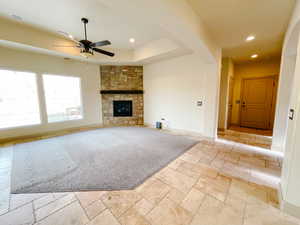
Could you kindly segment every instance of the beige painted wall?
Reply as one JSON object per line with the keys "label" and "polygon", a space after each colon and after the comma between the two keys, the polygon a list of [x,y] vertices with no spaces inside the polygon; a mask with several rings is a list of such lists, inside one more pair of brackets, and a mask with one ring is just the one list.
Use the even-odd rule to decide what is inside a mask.
{"label": "beige painted wall", "polygon": [[234,76],[234,66],[233,61],[229,58],[223,58],[222,61],[221,75],[220,88],[219,107],[219,109],[218,128],[222,130],[227,128],[227,119],[228,111],[229,83],[230,78]]}
{"label": "beige painted wall", "polygon": [[275,60],[271,60],[256,62],[254,62],[242,64],[236,64],[234,70],[234,82],[233,99],[233,103],[232,116],[231,123],[234,124],[238,125],[240,120],[240,116],[239,113],[240,109],[240,105],[236,102],[239,101],[241,97],[241,89],[242,79],[246,78],[261,77],[272,75],[279,75],[280,67],[280,60],[278,59],[273,59]]}
{"label": "beige painted wall", "polygon": [[[77,76],[81,78],[82,97],[84,118],[80,120],[52,123],[44,123],[34,126],[28,126],[9,129],[4,129],[0,130],[0,138],[4,138],[28,135],[69,128],[90,125],[97,125],[102,124],[101,105],[101,100],[99,92],[100,86],[100,69],[98,65],[71,60],[65,60],[62,58],[33,53],[0,47],[0,69],[4,69],[35,72],[39,76],[45,73]],[[44,102],[39,103],[44,105]],[[39,100],[43,102],[43,99]],[[41,113],[47,113],[42,111]]]}
{"label": "beige painted wall", "polygon": [[[146,125],[154,126],[156,121],[160,121],[163,117],[165,120],[164,124],[166,129],[175,129],[201,133],[207,136],[215,137],[216,126],[218,93],[219,79],[218,66],[211,64],[205,64],[197,53],[163,61],[157,63],[149,64],[144,66],[144,87],[145,93],[144,97],[145,109],[145,113],[144,117]],[[197,106],[197,101],[203,101],[203,106]]]}

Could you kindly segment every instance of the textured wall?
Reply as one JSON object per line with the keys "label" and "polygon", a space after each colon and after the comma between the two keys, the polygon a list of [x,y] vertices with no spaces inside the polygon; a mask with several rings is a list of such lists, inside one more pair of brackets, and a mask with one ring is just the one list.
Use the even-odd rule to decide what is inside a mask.
{"label": "textured wall", "polygon": [[[144,125],[144,99],[142,94],[102,94],[102,109],[103,121],[104,125],[123,126]],[[143,66],[101,66],[101,90],[143,90]],[[113,117],[113,100],[131,100],[133,108],[133,117]]]}

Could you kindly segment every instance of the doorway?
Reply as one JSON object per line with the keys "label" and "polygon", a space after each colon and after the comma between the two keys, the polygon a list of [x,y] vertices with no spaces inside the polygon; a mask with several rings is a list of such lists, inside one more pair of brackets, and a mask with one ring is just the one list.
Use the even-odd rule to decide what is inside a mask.
{"label": "doorway", "polygon": [[219,138],[249,145],[258,146],[267,149],[271,149],[274,122],[278,83],[280,68],[280,58],[246,62],[240,63],[235,63],[232,59],[224,58],[222,61],[222,65],[220,87],[219,110],[218,133]]}
{"label": "doorway", "polygon": [[272,130],[273,128],[275,108],[276,99],[277,81],[275,76],[267,76],[269,77],[251,78],[244,78],[242,81],[241,104],[240,111],[240,126],[250,128],[268,130]]}

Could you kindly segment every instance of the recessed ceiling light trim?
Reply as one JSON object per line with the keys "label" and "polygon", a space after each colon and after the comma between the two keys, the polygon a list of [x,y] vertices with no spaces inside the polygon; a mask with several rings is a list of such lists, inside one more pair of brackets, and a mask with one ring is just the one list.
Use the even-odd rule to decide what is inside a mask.
{"label": "recessed ceiling light trim", "polygon": [[258,54],[254,54],[250,56],[252,57],[250,58],[254,59],[258,57]]}
{"label": "recessed ceiling light trim", "polygon": [[134,38],[130,38],[129,41],[131,43],[135,43],[135,39]]}
{"label": "recessed ceiling light trim", "polygon": [[253,35],[251,35],[247,37],[246,40],[248,42],[255,40],[255,36]]}

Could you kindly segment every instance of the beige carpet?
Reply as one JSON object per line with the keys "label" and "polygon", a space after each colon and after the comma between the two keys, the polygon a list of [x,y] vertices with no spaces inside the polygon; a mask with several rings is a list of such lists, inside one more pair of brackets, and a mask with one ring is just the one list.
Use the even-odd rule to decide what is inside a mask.
{"label": "beige carpet", "polygon": [[147,178],[183,153],[197,143],[197,141],[186,137],[173,135],[161,132],[153,129],[133,127],[118,127],[116,128],[105,128],[77,133],[33,142],[16,145],[13,150],[13,161],[11,179],[11,193],[18,193],[61,192],[74,191],[97,190],[114,190],[131,189],[141,183]]}

